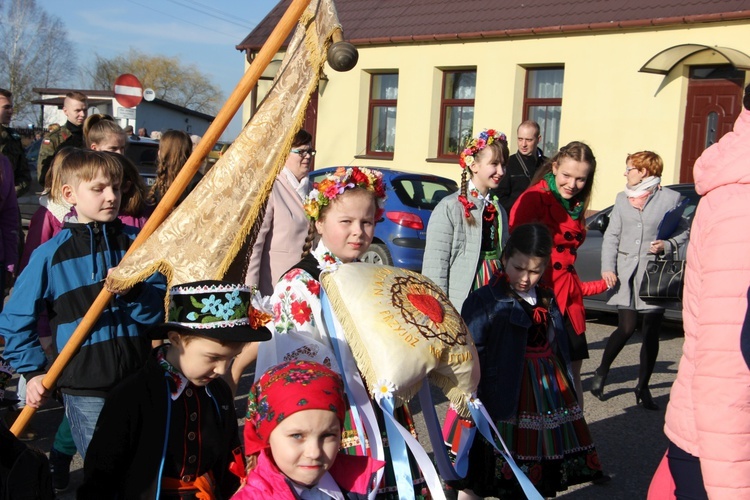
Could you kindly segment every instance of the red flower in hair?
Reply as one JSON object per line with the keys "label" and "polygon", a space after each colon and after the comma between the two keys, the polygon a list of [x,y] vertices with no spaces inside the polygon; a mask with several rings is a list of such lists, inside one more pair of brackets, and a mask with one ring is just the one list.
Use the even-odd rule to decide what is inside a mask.
{"label": "red flower in hair", "polygon": [[361,185],[359,184],[368,185],[369,183],[369,179],[362,171],[357,168],[353,168],[350,177],[350,182],[352,182],[356,185]]}
{"label": "red flower in hair", "polygon": [[469,201],[464,195],[459,195],[458,197],[458,201],[463,205],[464,209],[464,214],[466,218],[471,218],[471,213],[469,212],[477,206],[474,203]]}

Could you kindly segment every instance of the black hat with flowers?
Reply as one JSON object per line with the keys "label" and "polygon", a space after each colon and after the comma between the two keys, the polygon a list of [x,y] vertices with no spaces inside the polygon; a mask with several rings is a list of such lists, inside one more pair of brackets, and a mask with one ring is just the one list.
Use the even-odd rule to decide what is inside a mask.
{"label": "black hat with flowers", "polygon": [[166,322],[149,329],[149,336],[154,339],[165,339],[169,331],[206,337],[223,342],[242,342],[265,341],[271,339],[271,332],[263,325],[270,319],[269,315],[252,307],[252,291],[243,284],[212,280],[206,280],[173,286],[170,291],[170,302]]}

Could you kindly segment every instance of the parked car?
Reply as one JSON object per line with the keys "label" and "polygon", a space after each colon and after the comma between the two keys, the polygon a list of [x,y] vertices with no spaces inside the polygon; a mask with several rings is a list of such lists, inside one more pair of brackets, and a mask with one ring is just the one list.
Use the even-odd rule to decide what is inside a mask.
{"label": "parked car", "polygon": [[150,186],[154,184],[156,175],[156,167],[158,155],[159,142],[151,139],[135,136],[128,136],[128,146],[125,152],[125,156],[131,160],[136,166],[147,185]]}
{"label": "parked car", "polygon": [[[361,259],[366,262],[401,267],[420,272],[423,260],[426,237],[426,229],[432,211],[441,199],[459,189],[457,183],[450,179],[433,175],[406,172],[377,167],[367,167],[382,172],[386,190],[385,212],[382,219],[376,224],[373,242]],[[312,183],[320,181],[323,176],[334,171],[336,166],[312,171],[309,176]]]}
{"label": "parked car", "polygon": [[[603,236],[609,223],[609,219],[613,205],[587,218],[586,225],[588,230],[584,244],[578,249],[575,269],[582,281],[591,281],[601,279],[601,253]],[[700,198],[695,191],[694,184],[679,184],[666,187],[676,191],[689,200],[682,216],[691,223]],[[584,303],[586,310],[617,313],[617,306],[611,306],[606,303],[608,296],[606,291],[604,293],[584,298]],[[682,302],[667,302],[665,306],[665,317],[672,320],[682,321]],[[686,247],[680,249],[680,255],[684,258],[686,254]]]}
{"label": "parked car", "polygon": [[211,168],[227,150],[231,144],[230,142],[218,142],[214,144],[212,149],[207,156],[207,170]]}

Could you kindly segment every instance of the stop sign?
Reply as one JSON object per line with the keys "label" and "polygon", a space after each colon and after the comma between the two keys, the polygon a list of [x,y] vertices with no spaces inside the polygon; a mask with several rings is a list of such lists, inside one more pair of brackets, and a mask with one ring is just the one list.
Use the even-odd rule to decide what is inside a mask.
{"label": "stop sign", "polygon": [[114,87],[114,94],[115,98],[120,105],[126,108],[132,108],[136,106],[142,101],[143,92],[143,88],[138,78],[131,74],[122,74],[115,80]]}

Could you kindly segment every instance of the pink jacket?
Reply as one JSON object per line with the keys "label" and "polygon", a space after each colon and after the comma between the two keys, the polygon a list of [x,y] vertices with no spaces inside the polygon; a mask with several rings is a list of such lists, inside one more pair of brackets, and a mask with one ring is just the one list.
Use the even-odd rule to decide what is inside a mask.
{"label": "pink jacket", "polygon": [[274,287],[282,275],[300,261],[303,249],[309,230],[309,222],[304,211],[303,202],[287,178],[286,173],[282,170],[274,183],[267,205],[262,225],[255,241],[249,261],[245,282],[248,286],[257,285],[262,295],[269,296],[273,294]]}
{"label": "pink jacket", "polygon": [[696,162],[694,169],[696,191],[702,196],[693,223],[688,251],[683,306],[685,339],[677,376],[672,388],[666,415],[665,433],[674,444],[700,459],[704,483],[710,498],[750,499],[750,373],[740,351],[740,334],[747,307],[746,294],[750,278],[750,111],[743,109],[731,132],[705,151]]}
{"label": "pink jacket", "polygon": [[[286,478],[269,456],[270,450],[264,450],[258,454],[258,463],[255,469],[251,470],[248,475],[246,484],[233,496],[231,500],[293,500],[297,498]],[[384,467],[385,463],[368,457],[349,455],[340,452],[329,472],[346,498],[353,499],[366,498],[372,490],[373,479],[377,471]]]}

